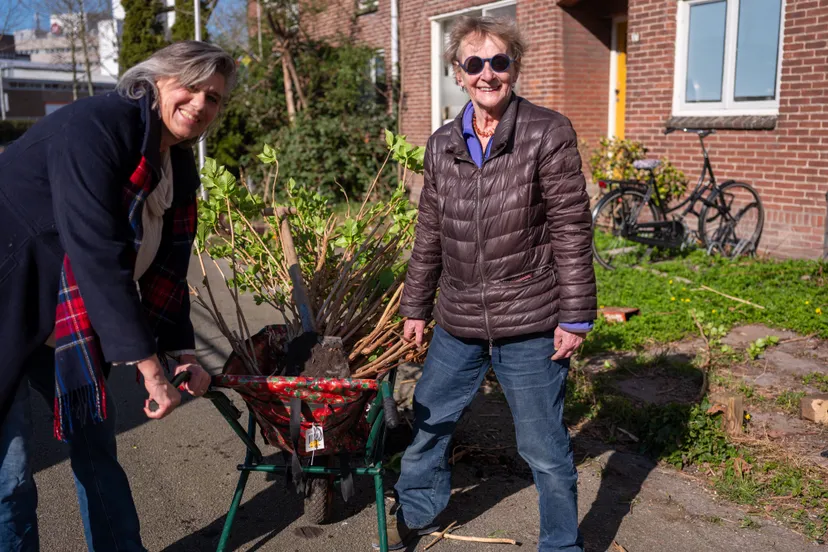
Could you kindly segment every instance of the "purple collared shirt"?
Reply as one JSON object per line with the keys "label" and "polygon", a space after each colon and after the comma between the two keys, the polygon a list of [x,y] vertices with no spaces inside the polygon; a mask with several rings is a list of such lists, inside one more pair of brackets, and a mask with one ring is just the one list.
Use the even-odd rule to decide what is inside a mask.
{"label": "purple collared shirt", "polygon": [[[490,150],[493,140],[490,139],[484,153],[482,145],[474,130],[472,120],[473,112],[473,104],[469,102],[464,111],[462,119],[463,127],[463,135],[469,153],[472,159],[479,168],[482,168],[484,161],[490,156]],[[560,323],[559,325],[563,330],[574,333],[586,333],[593,328],[593,322],[581,322],[579,323]]]}

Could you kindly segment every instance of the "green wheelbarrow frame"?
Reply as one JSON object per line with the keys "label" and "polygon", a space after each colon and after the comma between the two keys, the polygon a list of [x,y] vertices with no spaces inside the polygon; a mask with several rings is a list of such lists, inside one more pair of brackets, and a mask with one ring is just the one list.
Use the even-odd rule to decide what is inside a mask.
{"label": "green wheelbarrow frame", "polygon": [[[333,476],[339,481],[348,474],[373,477],[374,482],[380,552],[388,552],[383,475],[385,471],[382,462],[386,427],[395,427],[398,417],[392,391],[397,371],[393,369],[384,375],[376,395],[370,403],[367,416],[367,422],[370,428],[365,447],[364,461],[366,467],[350,467],[302,466],[303,473],[315,477]],[[289,466],[263,463],[264,458],[260,448],[256,443],[256,429],[258,425],[252,411],[248,408],[248,422],[246,431],[239,420],[243,414],[223,392],[212,389],[203,396],[211,401],[246,446],[244,462],[236,466],[240,473],[238,481],[217,548],[217,552],[224,552],[227,548],[235,518],[240,506],[250,472],[259,472],[285,474]],[[385,412],[392,407],[394,412]],[[387,417],[392,419],[386,423]]]}

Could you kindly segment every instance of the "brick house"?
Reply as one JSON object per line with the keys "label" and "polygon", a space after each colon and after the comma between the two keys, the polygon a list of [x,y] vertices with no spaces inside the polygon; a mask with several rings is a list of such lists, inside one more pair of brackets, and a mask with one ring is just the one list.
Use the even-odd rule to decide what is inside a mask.
{"label": "brick house", "polygon": [[402,131],[413,142],[423,144],[436,128],[456,115],[466,99],[439,56],[453,18],[463,14],[486,14],[515,17],[529,44],[517,93],[536,103],[561,111],[571,119],[580,139],[594,148],[600,136],[617,136],[644,142],[653,157],[666,157],[683,170],[693,185],[702,165],[697,137],[678,133],[663,135],[667,125],[715,128],[718,133],[706,139],[718,180],[735,179],[755,185],[767,210],[761,248],[775,256],[817,258],[825,252],[828,179],[828,1],[811,0],[327,0],[323,11],[308,22],[308,30],[316,36],[345,32],[383,51],[389,80],[400,73]]}

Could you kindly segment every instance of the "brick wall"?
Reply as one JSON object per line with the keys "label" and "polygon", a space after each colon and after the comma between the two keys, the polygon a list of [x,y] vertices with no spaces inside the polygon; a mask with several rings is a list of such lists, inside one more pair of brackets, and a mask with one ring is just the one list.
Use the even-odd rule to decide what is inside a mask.
{"label": "brick wall", "polygon": [[[766,210],[762,249],[776,256],[816,258],[822,253],[828,183],[828,46],[828,4],[815,0],[787,0],[784,27],[780,106],[776,129],[768,131],[720,131],[706,139],[717,180],[735,179],[753,184],[759,192]],[[640,42],[628,44],[626,133],[628,138],[643,141],[655,156],[665,156],[675,163],[693,180],[701,169],[701,157],[697,137],[675,133],[665,137],[662,133],[666,119],[671,116],[676,30],[676,0],[629,0],[629,33],[639,33]]]}
{"label": "brick wall", "polygon": [[339,34],[349,37],[372,47],[385,49],[386,57],[390,59],[390,0],[380,0],[376,11],[356,16],[356,0],[327,0],[325,10],[314,10],[313,6],[320,3],[315,0],[306,0],[307,10],[314,13],[313,17],[303,17],[303,27],[311,36],[319,38],[332,38]]}

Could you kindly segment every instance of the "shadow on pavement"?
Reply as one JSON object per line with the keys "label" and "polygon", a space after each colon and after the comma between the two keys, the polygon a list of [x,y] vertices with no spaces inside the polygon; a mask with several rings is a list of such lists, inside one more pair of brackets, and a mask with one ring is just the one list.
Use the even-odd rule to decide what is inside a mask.
{"label": "shadow on pavement", "polygon": [[[146,394],[142,382],[137,380],[137,372],[134,367],[113,367],[107,382],[109,390],[115,400],[117,422],[116,429],[117,434],[129,431],[150,421],[142,411]],[[68,446],[56,440],[53,435],[53,419],[51,407],[37,391],[31,391],[33,430],[34,435],[32,469],[36,473],[68,459]],[[196,331],[196,339],[200,346],[197,355],[200,361],[205,363],[204,358],[223,358],[224,351],[213,342],[217,341]],[[181,408],[195,398],[186,393],[182,393]]]}

